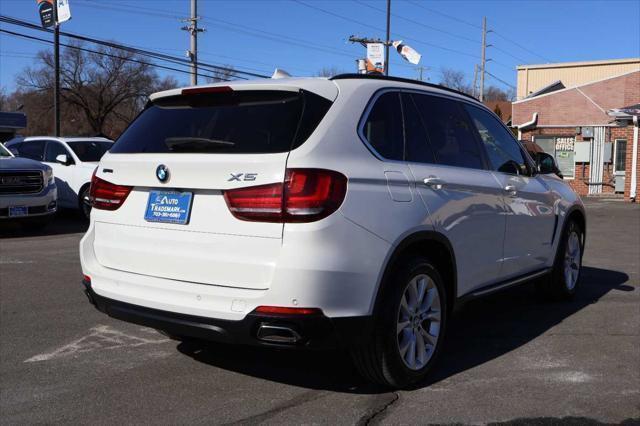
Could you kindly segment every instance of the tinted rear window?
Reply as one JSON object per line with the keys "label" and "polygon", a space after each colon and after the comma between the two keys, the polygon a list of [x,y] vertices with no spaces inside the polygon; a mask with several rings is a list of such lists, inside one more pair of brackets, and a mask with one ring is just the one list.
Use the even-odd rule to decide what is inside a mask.
{"label": "tinted rear window", "polygon": [[317,95],[304,91],[297,92],[273,91],[235,91],[212,94],[200,94],[162,98],[150,105],[129,127],[116,142],[109,152],[114,153],[246,153],[275,153],[286,152],[299,146],[310,136],[331,106],[331,102]]}

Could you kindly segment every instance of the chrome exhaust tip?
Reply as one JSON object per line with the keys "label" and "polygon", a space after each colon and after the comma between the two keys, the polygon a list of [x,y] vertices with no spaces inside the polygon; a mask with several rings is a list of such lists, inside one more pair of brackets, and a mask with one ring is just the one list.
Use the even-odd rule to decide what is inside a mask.
{"label": "chrome exhaust tip", "polygon": [[266,323],[262,323],[259,327],[257,331],[256,337],[260,340],[273,343],[278,343],[293,344],[299,342],[302,338],[298,332],[289,327],[281,325],[275,325]]}

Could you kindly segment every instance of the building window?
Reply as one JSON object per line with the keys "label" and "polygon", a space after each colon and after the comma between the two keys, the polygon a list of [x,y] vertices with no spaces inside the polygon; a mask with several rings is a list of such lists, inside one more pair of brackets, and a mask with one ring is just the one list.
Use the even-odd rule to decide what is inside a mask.
{"label": "building window", "polygon": [[575,176],[575,138],[573,137],[536,136],[535,141],[545,152],[554,156],[556,160],[558,167],[565,178],[573,179]]}
{"label": "building window", "polygon": [[621,172],[626,170],[626,153],[627,141],[623,139],[619,139],[615,141],[615,149],[614,168],[614,172]]}

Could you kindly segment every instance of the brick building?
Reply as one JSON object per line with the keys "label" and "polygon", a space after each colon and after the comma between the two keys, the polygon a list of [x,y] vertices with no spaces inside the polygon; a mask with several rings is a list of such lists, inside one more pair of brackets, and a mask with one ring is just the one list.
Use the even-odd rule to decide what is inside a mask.
{"label": "brick building", "polygon": [[[611,193],[624,194],[625,199],[636,199],[639,175],[640,155],[638,148],[638,105],[640,101],[640,59],[582,63],[550,64],[544,66],[544,75],[538,76],[530,72],[537,66],[529,66],[528,96],[513,102],[512,124],[518,131],[520,139],[534,141],[550,154],[554,155],[563,174],[580,195],[593,195]],[[611,73],[619,72],[621,64],[627,67],[634,65],[633,69],[571,86],[561,80],[562,76],[572,76],[572,81],[583,81],[591,75],[603,76],[603,66],[608,66]],[[548,85],[540,87],[532,86],[532,81]],[[518,84],[526,80],[519,75]],[[553,75],[553,70],[557,71],[558,79]],[[526,92],[519,87],[518,93]]]}

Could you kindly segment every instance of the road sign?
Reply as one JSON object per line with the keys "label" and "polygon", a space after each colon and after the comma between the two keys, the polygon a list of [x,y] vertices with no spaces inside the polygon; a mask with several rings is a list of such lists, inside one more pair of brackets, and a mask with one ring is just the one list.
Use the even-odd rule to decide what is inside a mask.
{"label": "road sign", "polygon": [[384,53],[384,43],[367,43],[367,72],[384,73],[385,66]]}
{"label": "road sign", "polygon": [[42,26],[46,28],[55,25],[55,17],[53,5],[53,0],[37,0],[38,8]]}
{"label": "road sign", "polygon": [[69,4],[69,0],[56,0],[57,4],[57,18],[58,24],[65,22],[71,19],[71,14]]}

